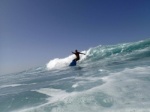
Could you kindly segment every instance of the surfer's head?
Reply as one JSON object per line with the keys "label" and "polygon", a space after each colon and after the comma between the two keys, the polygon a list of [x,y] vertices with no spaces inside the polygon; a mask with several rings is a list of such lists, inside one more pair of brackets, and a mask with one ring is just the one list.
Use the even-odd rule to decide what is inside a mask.
{"label": "surfer's head", "polygon": [[75,52],[78,52],[78,50],[75,50]]}

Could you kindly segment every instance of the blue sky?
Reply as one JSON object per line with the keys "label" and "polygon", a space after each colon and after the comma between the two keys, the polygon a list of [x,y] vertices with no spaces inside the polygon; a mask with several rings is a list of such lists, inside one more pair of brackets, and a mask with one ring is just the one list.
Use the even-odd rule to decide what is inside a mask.
{"label": "blue sky", "polygon": [[44,65],[49,62],[49,60],[56,58],[63,58],[68,56],[75,49],[82,51],[98,45],[109,45],[123,43],[128,42],[132,42],[150,38],[150,0],[0,0],[0,74],[3,74],[20,71],[34,67]]}

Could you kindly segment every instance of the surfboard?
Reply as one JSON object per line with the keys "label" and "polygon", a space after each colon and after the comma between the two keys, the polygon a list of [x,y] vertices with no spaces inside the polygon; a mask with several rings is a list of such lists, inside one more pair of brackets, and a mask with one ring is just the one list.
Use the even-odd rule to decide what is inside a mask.
{"label": "surfboard", "polygon": [[71,60],[73,61],[68,65],[71,66],[76,66],[76,61],[75,60]]}

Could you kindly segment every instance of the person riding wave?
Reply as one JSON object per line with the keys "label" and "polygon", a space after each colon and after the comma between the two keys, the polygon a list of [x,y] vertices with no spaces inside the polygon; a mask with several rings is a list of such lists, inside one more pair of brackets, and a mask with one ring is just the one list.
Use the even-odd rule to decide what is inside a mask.
{"label": "person riding wave", "polygon": [[75,50],[75,52],[71,52],[76,55],[76,58],[73,60],[77,61],[80,60],[80,55],[78,54],[82,54],[86,55],[83,53],[77,51],[79,50]]}

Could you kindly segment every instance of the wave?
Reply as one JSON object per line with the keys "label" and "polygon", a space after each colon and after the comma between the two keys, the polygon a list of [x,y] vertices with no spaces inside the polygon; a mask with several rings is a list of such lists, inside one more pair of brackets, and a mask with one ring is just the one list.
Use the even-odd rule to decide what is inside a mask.
{"label": "wave", "polygon": [[[85,56],[81,54],[81,59],[78,63],[82,64],[82,63],[86,64],[91,63],[96,61],[97,62],[102,61],[100,62],[106,65],[106,63],[112,64],[110,63],[121,63],[127,61],[131,61],[141,59],[149,58],[150,56],[150,39],[146,39],[148,40],[137,41],[139,42],[126,43],[115,45],[111,45],[103,46],[101,45],[81,52],[87,53],[86,54]],[[49,61],[49,64],[48,62],[47,67],[49,70],[54,69],[59,69],[68,66],[71,61],[75,58],[74,55],[70,55],[70,56],[61,59],[57,58]]]}
{"label": "wave", "polygon": [[86,55],[81,55],[81,59],[78,63],[76,67],[68,67],[69,63],[76,57],[74,55],[70,55],[67,57],[61,59],[57,58],[50,61],[47,65],[49,71],[42,66],[37,68],[33,68],[29,70],[16,74],[12,74],[0,77],[0,102],[1,100],[0,109],[1,111],[14,112],[57,112],[59,111],[64,112],[68,112],[72,111],[77,112],[97,112],[97,110],[101,110],[103,112],[122,112],[120,111],[129,112],[141,112],[145,112],[150,110],[150,100],[149,102],[150,96],[149,94],[150,90],[150,60],[150,39],[137,42],[114,45],[105,46],[101,45],[96,47],[91,48],[82,52],[86,53]]}

